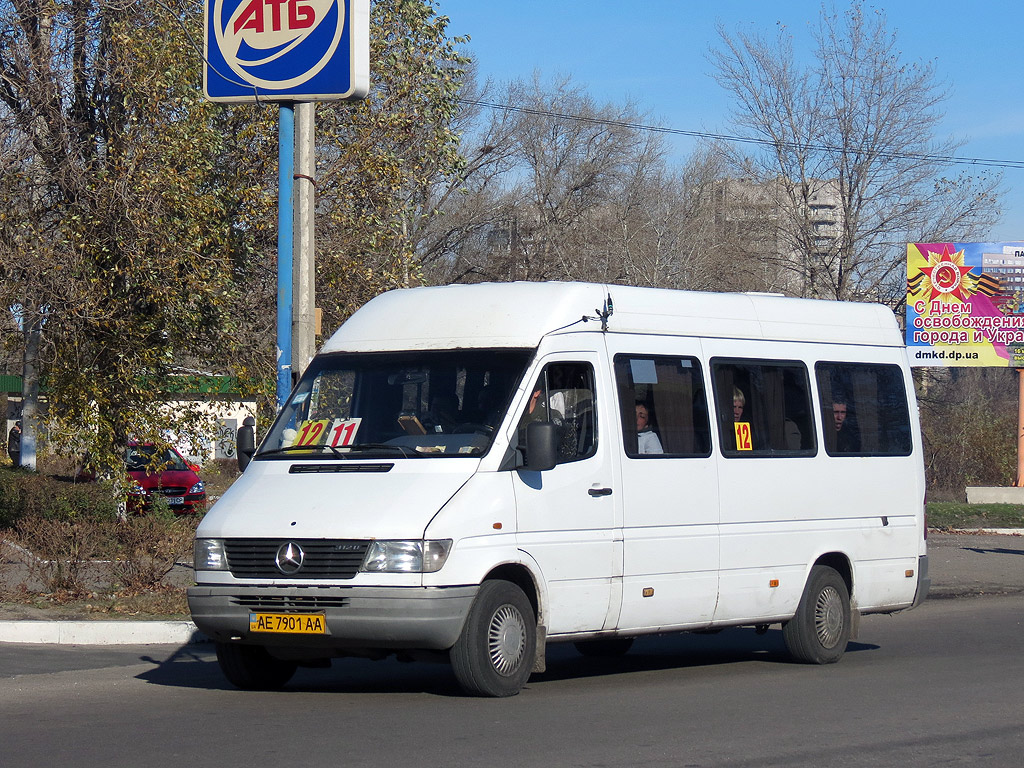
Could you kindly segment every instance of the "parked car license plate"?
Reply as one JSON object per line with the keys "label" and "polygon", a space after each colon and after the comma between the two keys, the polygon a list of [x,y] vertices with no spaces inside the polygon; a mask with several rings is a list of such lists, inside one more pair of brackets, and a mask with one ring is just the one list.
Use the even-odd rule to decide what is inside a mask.
{"label": "parked car license plate", "polygon": [[167,504],[172,506],[179,505],[183,505],[185,501],[183,496],[175,496],[171,497],[166,497]]}
{"label": "parked car license plate", "polygon": [[325,615],[321,613],[306,614],[249,613],[249,627],[251,632],[287,633],[292,634],[327,634]]}

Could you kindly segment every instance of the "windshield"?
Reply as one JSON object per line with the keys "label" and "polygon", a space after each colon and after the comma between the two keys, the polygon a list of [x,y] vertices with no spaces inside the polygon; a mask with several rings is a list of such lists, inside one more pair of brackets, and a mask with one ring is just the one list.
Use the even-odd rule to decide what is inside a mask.
{"label": "windshield", "polygon": [[156,458],[158,452],[156,447],[152,445],[131,445],[126,448],[125,455],[126,467],[129,472],[158,472],[171,470],[176,471],[185,471],[189,469],[180,454],[171,449],[166,449],[160,453],[159,459]]}
{"label": "windshield", "polygon": [[335,354],[316,358],[297,386],[257,453],[256,458],[290,458],[310,454],[325,458],[347,458],[374,455],[410,458],[428,456],[481,456],[487,451],[532,353],[527,350],[460,350],[394,353]]}

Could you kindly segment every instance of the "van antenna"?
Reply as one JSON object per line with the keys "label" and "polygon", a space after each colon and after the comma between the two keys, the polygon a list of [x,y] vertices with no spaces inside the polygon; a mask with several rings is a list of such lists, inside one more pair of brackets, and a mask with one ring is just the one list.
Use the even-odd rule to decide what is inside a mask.
{"label": "van antenna", "polygon": [[609,293],[604,303],[604,307],[595,309],[596,316],[583,315],[579,320],[555,330],[562,330],[580,322],[586,323],[595,320],[601,320],[601,332],[607,332],[608,328],[608,320],[614,312],[613,302]]}
{"label": "van antenna", "polygon": [[603,309],[597,309],[596,311],[601,321],[601,328],[602,332],[607,332],[608,328],[608,320],[614,312],[614,308],[612,299],[610,293],[607,294]]}

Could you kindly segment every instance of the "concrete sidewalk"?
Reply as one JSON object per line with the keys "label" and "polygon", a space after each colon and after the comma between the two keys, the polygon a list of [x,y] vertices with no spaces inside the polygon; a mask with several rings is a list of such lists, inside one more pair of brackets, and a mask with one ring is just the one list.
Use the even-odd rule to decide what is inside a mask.
{"label": "concrete sidewalk", "polygon": [[[1024,529],[945,532],[929,531],[929,567],[932,583],[929,599],[938,599],[985,595],[1024,594]],[[185,644],[203,642],[207,640],[190,621],[28,620],[0,621],[0,642],[39,644],[112,645],[126,644]]]}

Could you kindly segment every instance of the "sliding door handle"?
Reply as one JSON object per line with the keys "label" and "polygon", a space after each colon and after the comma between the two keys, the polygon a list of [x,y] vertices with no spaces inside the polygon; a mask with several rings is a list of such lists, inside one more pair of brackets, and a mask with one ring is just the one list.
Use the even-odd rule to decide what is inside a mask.
{"label": "sliding door handle", "polygon": [[597,497],[608,496],[612,494],[612,489],[607,487],[603,488],[590,488],[587,492],[593,497]]}

